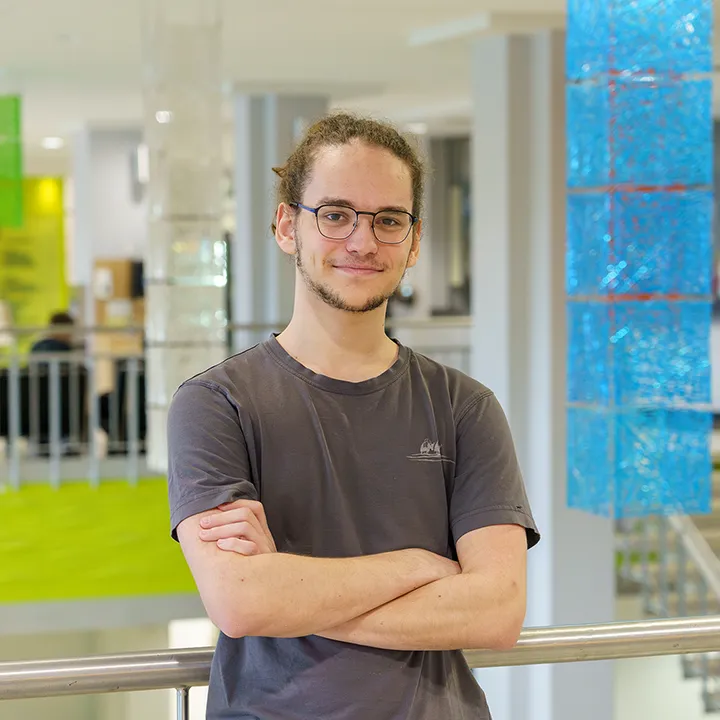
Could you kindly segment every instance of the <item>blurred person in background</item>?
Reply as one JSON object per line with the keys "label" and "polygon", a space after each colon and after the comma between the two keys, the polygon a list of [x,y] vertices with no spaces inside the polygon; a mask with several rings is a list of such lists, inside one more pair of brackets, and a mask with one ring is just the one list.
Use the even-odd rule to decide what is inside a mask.
{"label": "blurred person in background", "polygon": [[461,652],[467,648],[505,649],[515,645],[524,620],[526,601],[526,552],[539,540],[505,415],[493,393],[474,379],[412,351],[385,334],[386,306],[420,253],[424,167],[412,146],[390,125],[339,113],[314,123],[279,173],[278,206],[273,228],[278,247],[296,262],[294,313],[285,331],[183,383],[173,399],[168,424],[171,534],[179,540],[209,616],[221,632],[212,664],[207,719],[266,720],[489,720],[485,697]]}
{"label": "blurred person in background", "polygon": [[43,338],[35,342],[31,348],[31,353],[57,353],[70,352],[75,349],[74,340],[74,330],[75,322],[73,317],[67,312],[55,312],[50,318],[48,330]]}

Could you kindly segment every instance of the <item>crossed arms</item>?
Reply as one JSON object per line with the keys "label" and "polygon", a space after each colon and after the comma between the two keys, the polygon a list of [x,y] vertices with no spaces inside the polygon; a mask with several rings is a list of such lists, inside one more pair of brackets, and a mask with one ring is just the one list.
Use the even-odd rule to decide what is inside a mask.
{"label": "crossed arms", "polygon": [[458,564],[422,549],[408,549],[374,555],[339,559],[298,556],[277,552],[260,502],[238,501],[229,506],[190,517],[178,526],[178,537],[210,619],[228,636],[300,637],[312,634],[361,645],[398,650],[430,650],[478,648],[505,649],[515,645],[524,620],[526,596],[526,532],[520,525],[499,525],[481,528],[465,534],[457,541]]}

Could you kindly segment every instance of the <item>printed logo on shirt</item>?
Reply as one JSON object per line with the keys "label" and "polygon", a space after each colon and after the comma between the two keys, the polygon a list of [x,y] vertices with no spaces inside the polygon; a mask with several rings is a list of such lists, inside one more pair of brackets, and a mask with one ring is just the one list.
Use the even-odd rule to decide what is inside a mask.
{"label": "printed logo on shirt", "polygon": [[455,463],[452,459],[443,455],[441,452],[441,446],[439,442],[433,442],[428,439],[425,439],[421,446],[419,453],[408,455],[407,458],[414,461],[427,462],[442,462]]}

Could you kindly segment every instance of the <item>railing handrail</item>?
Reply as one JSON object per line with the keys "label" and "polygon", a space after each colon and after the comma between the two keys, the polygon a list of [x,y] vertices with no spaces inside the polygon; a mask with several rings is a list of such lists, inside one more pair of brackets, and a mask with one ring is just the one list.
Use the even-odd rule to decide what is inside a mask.
{"label": "railing handrail", "polygon": [[[413,329],[417,328],[468,327],[472,326],[472,317],[465,315],[450,315],[446,316],[435,316],[424,318],[388,317],[386,323],[394,327]],[[124,334],[143,333],[145,329],[144,325],[129,324],[125,325],[76,325],[72,327],[71,333],[77,336],[97,334]],[[240,331],[269,331],[287,326],[288,321],[270,322],[228,323],[223,329],[233,332]],[[0,328],[0,333],[14,336],[41,335],[46,334],[52,329],[46,326],[7,326]]]}
{"label": "railing handrail", "polygon": [[[489,667],[540,664],[686,654],[720,651],[720,616],[698,617],[559,627],[533,628],[524,630],[516,647],[506,651],[473,650],[465,653],[471,667]],[[208,684],[213,648],[201,648],[67,659],[8,663],[0,663],[0,700],[190,687]]]}

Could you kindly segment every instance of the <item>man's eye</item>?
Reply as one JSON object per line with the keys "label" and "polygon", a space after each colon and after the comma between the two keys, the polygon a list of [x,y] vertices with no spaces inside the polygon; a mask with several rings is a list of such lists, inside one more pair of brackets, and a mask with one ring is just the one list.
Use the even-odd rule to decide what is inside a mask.
{"label": "man's eye", "polygon": [[328,210],[321,213],[320,218],[323,222],[334,223],[343,223],[352,222],[349,213],[336,209]]}

